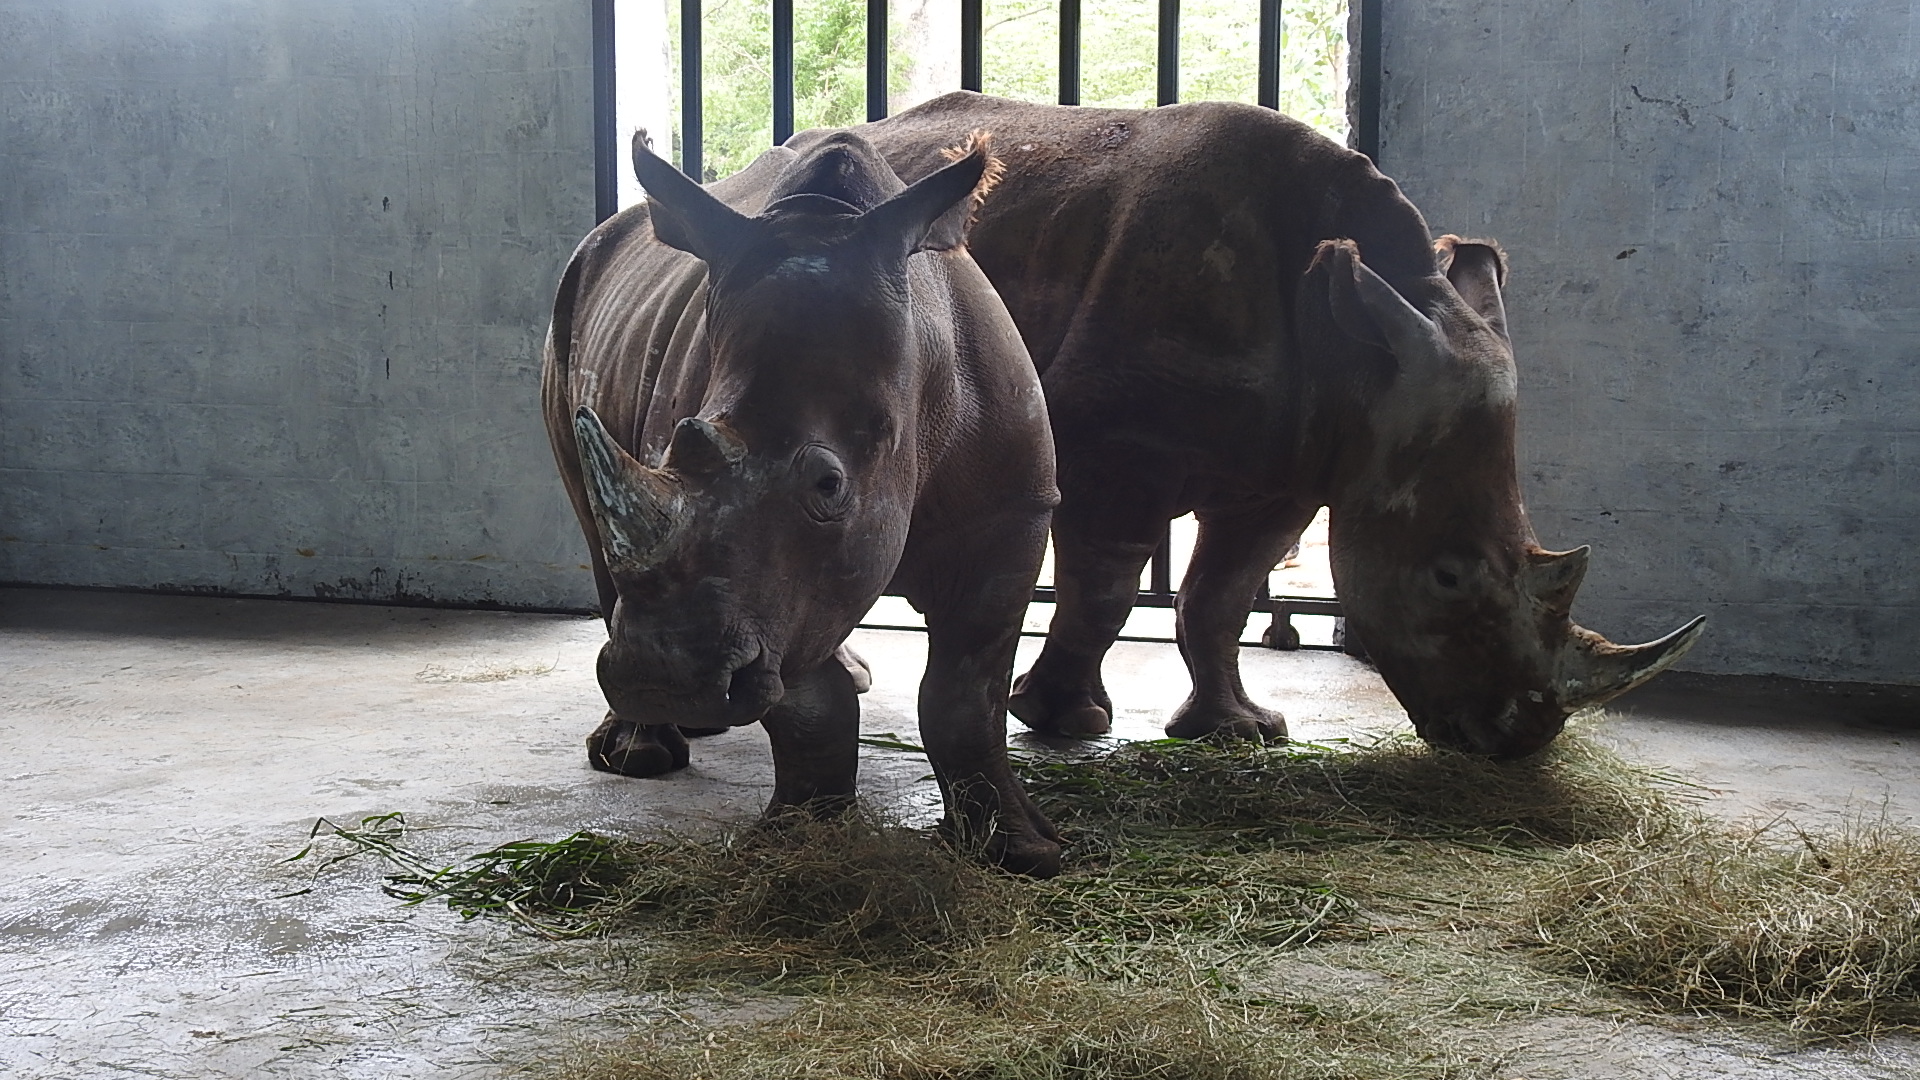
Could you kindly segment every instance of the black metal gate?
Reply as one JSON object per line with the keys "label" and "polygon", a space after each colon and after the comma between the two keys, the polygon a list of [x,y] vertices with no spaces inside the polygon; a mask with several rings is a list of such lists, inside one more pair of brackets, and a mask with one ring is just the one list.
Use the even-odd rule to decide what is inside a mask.
{"label": "black metal gate", "polygon": [[[616,118],[614,0],[592,0],[594,105],[597,219],[603,221],[617,211],[621,145]],[[1380,32],[1382,0],[1350,0],[1356,34],[1350,42],[1352,145],[1372,159],[1378,158],[1381,64]],[[681,170],[698,181],[703,171],[703,79],[702,0],[681,0]],[[794,0],[771,0],[773,144],[780,144],[794,133]],[[1279,648],[1337,648],[1341,646],[1302,646],[1289,620],[1293,615],[1341,616],[1338,600],[1323,597],[1271,596],[1264,584],[1252,610],[1269,612],[1272,620],[1260,643]],[[885,118],[888,106],[887,0],[866,0],[866,102],[869,121]],[[1259,0],[1257,100],[1263,107],[1279,108],[1282,0]],[[1178,101],[1180,0],[1158,0],[1157,45],[1157,102],[1163,106]],[[1080,104],[1081,0],[1059,0],[1059,104]],[[983,0],[961,0],[961,89],[983,90]],[[1138,592],[1135,607],[1172,608],[1176,599],[1167,534],[1149,565],[1148,584]],[[1053,588],[1037,588],[1034,602],[1053,603]]]}

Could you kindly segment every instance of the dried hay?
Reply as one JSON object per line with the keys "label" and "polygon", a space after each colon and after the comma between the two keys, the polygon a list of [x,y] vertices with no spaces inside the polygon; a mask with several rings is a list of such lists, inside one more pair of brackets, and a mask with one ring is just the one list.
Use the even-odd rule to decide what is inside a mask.
{"label": "dried hay", "polygon": [[749,1026],[650,1032],[623,1044],[584,1051],[555,1071],[584,1080],[744,1080],[838,1078],[899,1080],[1434,1080],[1482,1073],[1448,1048],[1416,1044],[1364,1012],[1331,1012],[1308,1003],[1236,999],[1207,984],[1160,986],[1092,982],[1057,976],[1011,976],[990,966],[977,972],[914,984],[864,986],[809,1000],[781,1019]]}
{"label": "dried hay", "polygon": [[[1573,970],[1667,1006],[1785,1020],[1799,1032],[1867,1034],[1919,1021],[1920,837],[1884,823],[1835,836],[1728,830],[1688,807],[1688,784],[1627,763],[1574,730],[1546,753],[1512,764],[1429,750],[1412,739],[1265,747],[1169,741],[1135,744],[1070,761],[1024,756],[1016,767],[1072,843],[1065,873],[1047,883],[1008,879],[919,831],[863,809],[824,823],[802,815],[706,837],[629,842],[580,833],[548,846],[523,840],[438,870],[404,848],[387,817],[340,837],[399,866],[387,888],[414,903],[441,898],[465,915],[502,914],[548,937],[594,935],[634,991],[785,1001],[776,1019],[657,1026],[569,1062],[566,1074],[593,1077],[1329,1077],[1382,1078],[1481,1075],[1492,1061],[1459,1049],[1471,1026],[1546,1010],[1617,1015],[1632,1004],[1540,969]],[[1284,975],[1318,963],[1386,978],[1392,991],[1312,996]]]}
{"label": "dried hay", "polygon": [[1699,818],[1646,829],[1572,851],[1565,870],[1539,888],[1530,905],[1538,943],[1593,975],[1675,1008],[1775,1019],[1814,1036],[1853,1036],[1920,1027],[1920,833],[1880,820],[1856,820],[1837,829],[1809,832],[1780,823],[1733,829]]}

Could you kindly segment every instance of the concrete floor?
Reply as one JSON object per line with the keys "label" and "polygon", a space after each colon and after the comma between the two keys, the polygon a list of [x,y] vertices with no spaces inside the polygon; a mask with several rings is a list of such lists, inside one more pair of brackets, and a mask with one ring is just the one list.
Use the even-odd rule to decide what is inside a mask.
{"label": "concrete floor", "polygon": [[[695,743],[693,768],[666,780],[631,781],[589,771],[581,743],[603,710],[591,670],[603,629],[588,618],[0,588],[0,851],[0,1075],[15,1077],[492,1077],[558,1032],[619,1025],[649,1006],[539,966],[519,966],[529,947],[494,924],[461,924],[441,908],[401,909],[375,889],[379,867],[348,864],[313,888],[307,864],[284,865],[320,816],[341,822],[396,809],[430,830],[418,842],[444,852],[589,828],[628,833],[753,815],[769,794],[770,765],[757,727]],[[1789,813],[1804,820],[1866,808],[1908,821],[1920,816],[1920,716],[1914,695],[1673,676],[1624,701],[1605,732],[1631,756],[1690,776],[1714,791],[1713,805],[1733,815]],[[1907,1043],[1781,1058],[1719,1038],[1600,1024],[1538,1033],[1524,1076],[1917,1076],[1920,1058]],[[1402,727],[1404,719],[1371,670],[1338,654],[1247,651],[1248,687],[1289,714],[1297,736],[1319,738]],[[1108,662],[1120,737],[1151,737],[1187,686],[1172,646],[1122,642]],[[925,642],[918,634],[862,631],[855,641],[878,676],[864,703],[866,731],[914,736],[912,702]],[[868,788],[899,805],[926,810],[935,802],[917,758],[874,750],[863,765]]]}

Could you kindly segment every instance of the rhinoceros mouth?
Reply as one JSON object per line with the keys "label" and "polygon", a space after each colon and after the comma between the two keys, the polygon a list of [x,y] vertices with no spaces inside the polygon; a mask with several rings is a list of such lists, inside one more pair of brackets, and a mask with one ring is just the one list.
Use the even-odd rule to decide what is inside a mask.
{"label": "rhinoceros mouth", "polygon": [[1432,711],[1412,717],[1421,739],[1433,746],[1499,760],[1515,760],[1529,756],[1543,749],[1555,739],[1564,726],[1564,714],[1556,710],[1549,715],[1528,715],[1517,700],[1510,699],[1498,708],[1457,707]]}

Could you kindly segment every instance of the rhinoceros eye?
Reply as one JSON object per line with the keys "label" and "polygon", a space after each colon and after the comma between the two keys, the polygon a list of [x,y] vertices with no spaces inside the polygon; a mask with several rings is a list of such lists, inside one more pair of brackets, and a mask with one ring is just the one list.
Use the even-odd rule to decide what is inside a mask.
{"label": "rhinoceros eye", "polygon": [[1436,568],[1434,572],[1434,578],[1439,585],[1447,589],[1456,589],[1459,585],[1459,576],[1444,568]]}
{"label": "rhinoceros eye", "polygon": [[851,509],[853,490],[842,461],[831,450],[816,444],[802,448],[795,462],[796,477],[801,481],[800,500],[809,516],[823,523],[843,519]]}

